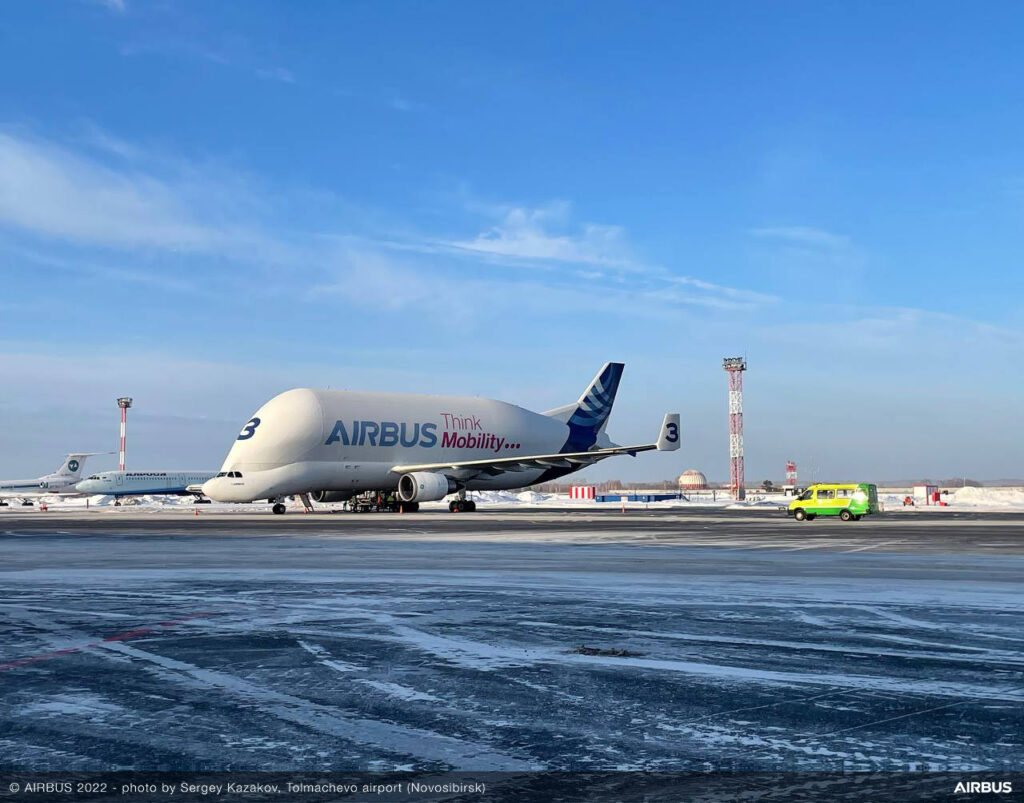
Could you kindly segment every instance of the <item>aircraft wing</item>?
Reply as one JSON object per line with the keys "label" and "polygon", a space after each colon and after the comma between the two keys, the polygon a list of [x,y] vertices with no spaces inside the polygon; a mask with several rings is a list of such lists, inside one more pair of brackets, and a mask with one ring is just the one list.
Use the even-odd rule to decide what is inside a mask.
{"label": "aircraft wing", "polygon": [[393,466],[390,471],[401,474],[416,472],[437,472],[456,471],[462,473],[482,473],[494,476],[507,472],[557,468],[577,469],[597,462],[608,457],[625,454],[634,455],[640,452],[652,450],[673,450],[679,448],[679,414],[666,414],[658,441],[650,444],[592,449],[588,451],[490,458],[475,460],[402,465]]}

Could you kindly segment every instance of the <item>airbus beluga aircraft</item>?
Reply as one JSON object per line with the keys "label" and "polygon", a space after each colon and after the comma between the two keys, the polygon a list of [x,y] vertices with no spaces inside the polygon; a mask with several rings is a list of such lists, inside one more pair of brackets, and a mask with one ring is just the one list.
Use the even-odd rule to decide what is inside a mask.
{"label": "airbus beluga aircraft", "polygon": [[610,456],[653,450],[671,451],[680,447],[679,413],[666,414],[656,443],[621,447],[610,442],[605,429],[624,367],[623,363],[607,363],[576,402],[541,414],[501,401],[468,397],[368,393],[332,390],[294,389],[278,395],[261,407],[242,428],[218,475],[201,485],[203,495],[220,502],[248,502],[267,499],[276,513],[285,513],[283,498],[310,493],[317,502],[341,502],[365,491],[395,492],[406,510],[415,510],[421,502],[440,500],[453,492],[459,495],[450,510],[475,510],[474,502],[465,499],[466,490],[509,490],[557,479]]}

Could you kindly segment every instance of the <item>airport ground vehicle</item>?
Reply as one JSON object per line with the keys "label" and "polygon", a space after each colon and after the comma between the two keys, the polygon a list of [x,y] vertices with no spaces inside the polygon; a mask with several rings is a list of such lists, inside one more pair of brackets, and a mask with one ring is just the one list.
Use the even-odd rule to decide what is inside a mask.
{"label": "airport ground vehicle", "polygon": [[881,512],[881,507],[878,501],[877,488],[874,484],[860,483],[826,484],[820,483],[809,487],[788,505],[787,514],[793,516],[797,521],[812,520],[817,516],[838,516],[844,521],[858,520],[865,515]]}

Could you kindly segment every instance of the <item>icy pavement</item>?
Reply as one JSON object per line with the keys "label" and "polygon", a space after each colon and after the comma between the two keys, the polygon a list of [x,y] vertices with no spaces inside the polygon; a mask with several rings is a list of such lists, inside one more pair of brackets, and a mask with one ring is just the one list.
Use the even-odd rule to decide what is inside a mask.
{"label": "icy pavement", "polygon": [[44,534],[0,534],[0,755],[7,766],[40,769],[587,769],[706,770],[1020,769],[1024,764],[1024,558],[1018,555],[925,554],[610,544],[432,542],[300,535],[281,536]]}

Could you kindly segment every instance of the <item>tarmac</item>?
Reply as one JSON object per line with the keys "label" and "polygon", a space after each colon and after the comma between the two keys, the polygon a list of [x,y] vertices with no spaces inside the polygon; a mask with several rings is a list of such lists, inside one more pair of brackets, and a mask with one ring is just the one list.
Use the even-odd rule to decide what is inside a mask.
{"label": "tarmac", "polygon": [[852,522],[796,522],[773,510],[497,510],[466,514],[387,514],[220,512],[204,507],[167,510],[0,511],[0,764],[23,769],[498,770],[1020,770],[1024,763],[1024,514],[894,513]]}

